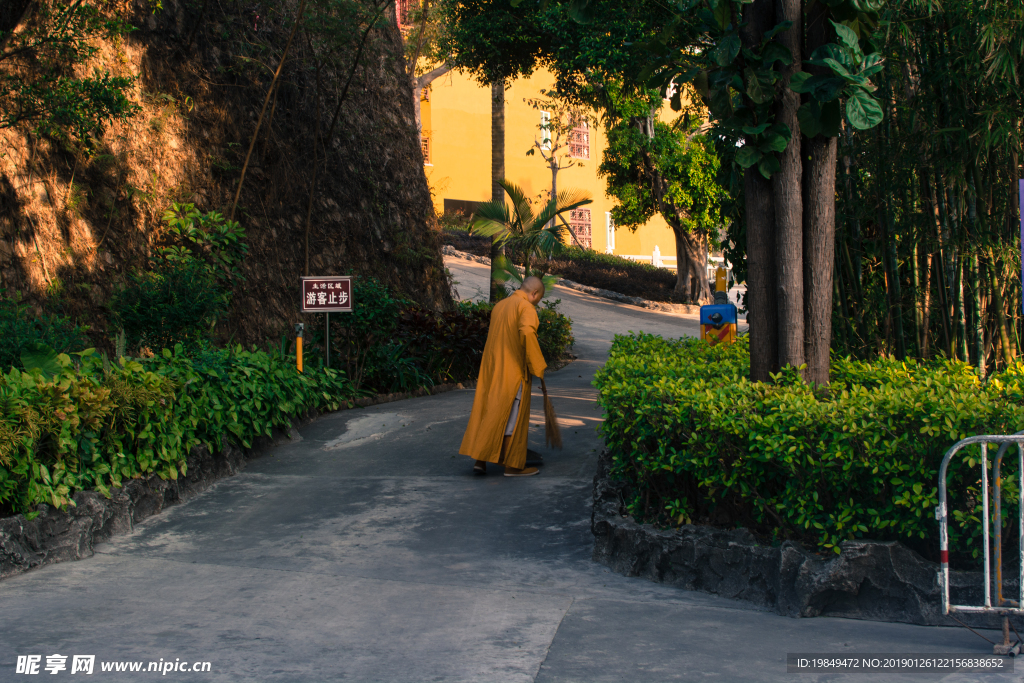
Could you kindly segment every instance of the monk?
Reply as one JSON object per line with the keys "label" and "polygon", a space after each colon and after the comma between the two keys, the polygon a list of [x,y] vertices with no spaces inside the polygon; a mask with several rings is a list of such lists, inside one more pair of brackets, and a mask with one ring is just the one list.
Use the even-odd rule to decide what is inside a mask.
{"label": "monk", "polygon": [[474,470],[475,474],[485,474],[487,462],[505,466],[504,476],[530,476],[538,473],[538,467],[526,467],[532,376],[542,377],[546,366],[537,337],[539,318],[535,309],[546,292],[541,278],[531,276],[525,279],[520,289],[494,306],[492,313],[471,415],[459,452],[475,460]]}

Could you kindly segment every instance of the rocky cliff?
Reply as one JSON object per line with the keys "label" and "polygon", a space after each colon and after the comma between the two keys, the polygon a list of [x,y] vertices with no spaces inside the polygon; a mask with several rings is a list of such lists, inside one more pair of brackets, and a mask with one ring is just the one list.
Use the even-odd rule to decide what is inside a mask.
{"label": "rocky cliff", "polygon": [[[161,214],[174,202],[192,202],[201,210],[228,211],[259,113],[294,19],[296,3],[213,2],[206,0],[165,0],[156,8],[147,0],[123,7],[136,29],[125,38],[102,43],[91,67],[137,77],[132,97],[142,111],[126,122],[109,125],[95,140],[92,152],[18,129],[0,129],[0,288],[22,292],[29,300],[58,307],[91,326],[94,339],[101,344],[112,337],[105,305],[112,290],[134,268],[146,267],[149,254],[162,236]],[[360,59],[342,49],[329,58],[300,25],[257,138],[236,215],[247,235],[250,255],[243,268],[246,281],[235,290],[233,312],[219,333],[248,344],[277,339],[299,320],[299,278],[305,267],[305,219],[314,163],[321,168],[313,203],[309,250],[311,274],[373,275],[418,302],[439,308],[452,304],[433,220],[399,33],[386,15],[370,30]],[[339,81],[355,65],[330,146],[314,155],[314,139],[328,130],[341,89]]]}

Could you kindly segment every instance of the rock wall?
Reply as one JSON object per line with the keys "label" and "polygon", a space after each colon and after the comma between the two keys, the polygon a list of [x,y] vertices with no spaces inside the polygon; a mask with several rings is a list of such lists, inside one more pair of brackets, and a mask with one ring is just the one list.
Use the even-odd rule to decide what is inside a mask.
{"label": "rock wall", "polygon": [[[145,268],[152,248],[164,235],[160,216],[174,202],[193,202],[202,211],[218,210],[227,215],[256,122],[295,14],[296,2],[223,3],[163,0],[156,12],[150,0],[130,0],[129,13],[136,30],[122,40],[103,42],[91,68],[139,77],[131,97],[143,111],[125,123],[109,125],[98,138],[95,153],[30,134],[25,128],[0,130],[0,287],[59,309],[91,325],[96,342],[112,339],[105,304],[113,288],[134,268]],[[318,153],[320,173],[313,205],[310,256],[312,274],[353,274],[379,277],[407,297],[436,308],[451,305],[416,128],[400,36],[393,21],[383,21],[372,32],[357,66],[328,151]],[[243,343],[277,340],[299,320],[299,278],[305,270],[304,226],[314,159],[314,138],[327,132],[341,88],[337,78],[355,55],[335,54],[336,70],[323,72],[319,91],[312,59],[323,57],[300,29],[272,97],[249,166],[236,217],[246,230],[250,254],[242,269],[247,280],[235,290],[232,316],[218,333]]]}
{"label": "rock wall", "polygon": [[[122,487],[112,489],[109,499],[94,491],[82,491],[74,495],[75,506],[65,511],[58,510],[44,504],[37,507],[38,515],[30,520],[24,514],[0,519],[0,580],[40,566],[91,557],[95,545],[113,536],[129,533],[136,524],[172,505],[180,504],[203,492],[219,479],[236,474],[244,469],[247,460],[258,455],[265,449],[291,437],[275,429],[272,437],[261,437],[246,452],[229,442],[218,453],[212,453],[204,446],[195,447],[189,452],[187,474],[174,481],[153,477],[128,481]],[[315,415],[311,414],[294,423],[299,425],[309,421]]]}
{"label": "rock wall", "polygon": [[[928,625],[956,626],[955,620],[941,614],[941,599],[937,578],[938,566],[897,542],[856,541],[843,543],[840,555],[825,559],[788,540],[777,547],[759,545],[748,530],[724,530],[687,524],[675,530],[659,530],[622,514],[621,486],[608,479],[609,455],[604,453],[594,483],[592,529],[595,539],[593,559],[619,573],[749,602],[782,615],[794,617],[826,616]],[[955,604],[982,604],[984,580],[980,572],[951,572],[951,598]],[[959,615],[958,619],[975,627],[998,628],[1001,623],[996,615]],[[1006,583],[1004,588],[1011,596],[1018,593],[1016,581]]]}

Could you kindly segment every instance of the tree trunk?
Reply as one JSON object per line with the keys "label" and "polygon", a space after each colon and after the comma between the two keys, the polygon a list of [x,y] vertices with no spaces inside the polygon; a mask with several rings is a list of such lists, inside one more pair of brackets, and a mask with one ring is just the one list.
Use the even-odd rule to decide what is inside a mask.
{"label": "tree trunk", "polygon": [[775,214],[771,182],[765,179],[755,167],[745,172],[745,195],[747,226],[747,252],[748,266],[746,303],[750,340],[750,357],[751,381],[770,381],[770,374],[779,371],[776,273]]}
{"label": "tree trunk", "polygon": [[[832,335],[833,277],[837,257],[835,247],[835,195],[837,151],[837,138],[819,136],[809,139],[801,137],[803,222],[803,275],[805,359],[808,366],[804,378],[813,384],[825,385],[829,384],[829,364]],[[807,15],[805,56],[809,57],[814,50],[830,41],[832,31],[827,21],[828,7],[819,2],[811,5]],[[825,70],[819,67],[810,67],[811,74],[822,74]]]}
{"label": "tree trunk", "polygon": [[[756,168],[746,169],[744,179],[745,213],[747,224],[747,288],[746,303],[750,350],[750,377],[752,381],[769,382],[771,374],[779,371],[778,318],[776,279],[776,241],[775,208],[771,181],[764,178]],[[743,22],[740,29],[743,45],[749,48],[758,48],[765,32],[776,24],[774,0],[755,0],[743,6]]]}
{"label": "tree trunk", "polygon": [[776,0],[776,20],[781,21],[793,21],[793,27],[778,34],[778,41],[788,48],[794,57],[794,63],[782,69],[781,91],[776,100],[776,122],[787,126],[793,134],[785,150],[779,154],[780,168],[771,178],[775,204],[776,234],[777,290],[779,352],[779,364],[799,368],[805,364],[804,342],[803,230],[802,163],[800,157],[801,139],[797,113],[800,106],[800,96],[789,89],[790,77],[801,69],[800,48],[802,21],[800,0]]}
{"label": "tree trunk", "polygon": [[[492,201],[497,202],[505,202],[505,192],[500,183],[505,178],[505,117],[504,82],[500,81],[492,84],[491,89],[492,100],[491,115],[491,157]],[[501,298],[503,285],[495,277],[498,267],[498,261],[505,251],[496,237],[492,242],[490,255],[491,259],[491,278],[489,294],[489,299],[492,304],[497,302]]]}
{"label": "tree trunk", "polygon": [[446,63],[419,77],[413,77],[413,98],[415,121],[418,135],[422,138],[421,100],[422,94],[422,90],[438,78],[449,72],[452,68]]}
{"label": "tree trunk", "polygon": [[829,382],[829,364],[832,329],[832,284],[834,264],[836,260],[835,241],[835,178],[837,143],[836,138],[817,137],[803,140],[803,275],[805,358],[808,366],[804,377],[809,382],[826,386]]}

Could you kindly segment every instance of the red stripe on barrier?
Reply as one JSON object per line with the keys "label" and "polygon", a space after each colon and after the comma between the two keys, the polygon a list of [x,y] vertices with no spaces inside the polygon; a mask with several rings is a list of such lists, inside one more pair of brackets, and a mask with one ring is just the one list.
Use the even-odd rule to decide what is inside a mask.
{"label": "red stripe on barrier", "polygon": [[944,564],[948,564],[949,560],[948,550],[940,550],[940,563]]}

